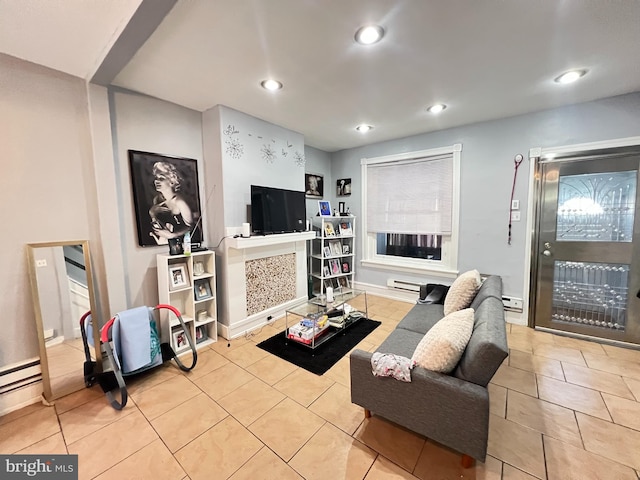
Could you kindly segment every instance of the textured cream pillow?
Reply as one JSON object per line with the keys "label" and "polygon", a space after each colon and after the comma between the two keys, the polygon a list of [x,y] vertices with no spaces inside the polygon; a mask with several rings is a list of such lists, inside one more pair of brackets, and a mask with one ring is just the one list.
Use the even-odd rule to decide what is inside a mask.
{"label": "textured cream pillow", "polygon": [[457,365],[473,332],[474,320],[474,309],[468,308],[451,313],[440,320],[427,332],[414,351],[412,359],[417,365],[429,370],[444,373],[450,373]]}
{"label": "textured cream pillow", "polygon": [[445,298],[444,305],[444,314],[447,315],[453,312],[469,307],[481,285],[480,273],[476,270],[471,270],[457,277],[449,289]]}

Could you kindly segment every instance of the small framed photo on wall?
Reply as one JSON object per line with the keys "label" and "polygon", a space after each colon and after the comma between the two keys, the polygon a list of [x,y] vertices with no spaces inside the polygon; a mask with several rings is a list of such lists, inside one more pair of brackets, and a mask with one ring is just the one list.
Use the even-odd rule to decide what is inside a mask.
{"label": "small framed photo on wall", "polygon": [[345,178],[343,179],[338,179],[337,182],[337,196],[350,196],[351,194],[351,178]]}

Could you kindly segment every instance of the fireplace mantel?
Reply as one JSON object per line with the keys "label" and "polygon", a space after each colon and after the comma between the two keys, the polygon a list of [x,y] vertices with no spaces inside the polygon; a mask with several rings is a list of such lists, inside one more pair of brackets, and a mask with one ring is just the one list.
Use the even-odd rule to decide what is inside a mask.
{"label": "fireplace mantel", "polygon": [[227,243],[228,247],[239,250],[259,247],[275,245],[308,240],[315,238],[316,234],[314,231],[307,231],[303,232],[299,232],[265,235],[252,236],[247,238],[242,237],[230,238]]}
{"label": "fireplace mantel", "polygon": [[[312,231],[277,234],[261,236],[226,238],[218,252],[219,265],[218,286],[219,312],[218,331],[219,335],[227,339],[232,339],[243,335],[248,331],[254,330],[284,315],[287,308],[304,302],[308,296],[307,273],[307,241],[315,238],[316,233]],[[263,259],[266,265],[272,257],[292,258],[294,282],[282,297],[282,303],[265,306],[264,310],[254,312],[254,307],[263,300],[252,293],[251,284],[255,286],[256,276],[250,275],[251,282],[248,282],[247,265]],[[268,295],[269,299],[277,300],[279,295]],[[273,266],[266,269],[268,275]],[[277,264],[272,273],[277,273]]]}

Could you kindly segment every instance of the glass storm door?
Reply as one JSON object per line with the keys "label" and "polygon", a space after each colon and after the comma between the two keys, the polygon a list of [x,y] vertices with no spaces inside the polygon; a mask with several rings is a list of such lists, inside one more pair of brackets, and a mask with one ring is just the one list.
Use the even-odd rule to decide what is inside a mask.
{"label": "glass storm door", "polygon": [[535,326],[624,342],[640,344],[640,240],[640,227],[638,175],[640,154],[621,153],[577,158],[542,160],[539,164],[540,179],[539,215],[537,219],[537,240],[534,245],[535,262]]}

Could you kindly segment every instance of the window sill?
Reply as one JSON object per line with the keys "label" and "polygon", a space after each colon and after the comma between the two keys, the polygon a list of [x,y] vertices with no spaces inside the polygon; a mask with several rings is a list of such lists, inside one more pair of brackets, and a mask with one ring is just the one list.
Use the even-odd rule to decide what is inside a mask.
{"label": "window sill", "polygon": [[444,267],[432,266],[423,266],[394,263],[386,261],[376,260],[361,260],[360,264],[364,267],[367,267],[388,270],[398,271],[410,273],[427,274],[439,277],[454,279],[458,276],[458,271]]}

